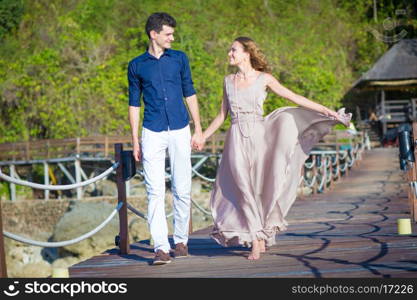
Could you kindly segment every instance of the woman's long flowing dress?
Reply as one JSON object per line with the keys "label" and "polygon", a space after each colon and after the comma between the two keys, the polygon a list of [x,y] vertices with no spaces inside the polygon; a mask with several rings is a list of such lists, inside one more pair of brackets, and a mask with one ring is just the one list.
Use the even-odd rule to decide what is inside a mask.
{"label": "woman's long flowing dress", "polygon": [[267,95],[265,81],[265,74],[261,73],[251,86],[245,88],[237,89],[233,82],[233,75],[229,75],[225,79],[226,94],[228,101],[232,124],[227,133],[221,160],[211,196],[210,202],[214,223],[214,227],[211,236],[219,243],[224,246],[251,245],[251,241],[263,238],[268,246],[275,244],[275,236],[277,232],[286,230],[287,223],[285,218],[296,197],[297,189],[302,179],[302,167],[312,147],[338,123],[348,125],[352,114],[345,114],[343,108],[337,112],[343,122],[311,110],[299,107],[281,107],[263,118],[263,103]]}

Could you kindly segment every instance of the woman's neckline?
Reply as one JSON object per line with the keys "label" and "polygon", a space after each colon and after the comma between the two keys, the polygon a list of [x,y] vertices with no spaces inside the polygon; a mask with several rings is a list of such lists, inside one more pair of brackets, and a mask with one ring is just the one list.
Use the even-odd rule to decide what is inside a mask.
{"label": "woman's neckline", "polygon": [[263,73],[262,70],[261,72],[260,70],[258,75],[252,83],[247,86],[242,88],[238,88],[236,82],[236,77],[237,73],[234,74],[233,78],[233,82],[232,82],[235,87],[236,91],[239,91],[247,89],[251,87],[256,83]]}

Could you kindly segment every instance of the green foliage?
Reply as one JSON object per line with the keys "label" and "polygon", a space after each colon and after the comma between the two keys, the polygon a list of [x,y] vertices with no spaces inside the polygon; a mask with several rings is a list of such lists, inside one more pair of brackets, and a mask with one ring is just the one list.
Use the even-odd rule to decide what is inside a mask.
{"label": "green foliage", "polygon": [[[0,142],[45,138],[60,138],[104,134],[129,135],[126,67],[129,61],[146,50],[148,38],[143,29],[148,15],[156,11],[167,11],[177,19],[174,49],[185,51],[190,59],[193,77],[199,100],[202,123],[205,128],[219,111],[222,97],[223,77],[233,71],[227,65],[227,51],[235,37],[243,35],[252,37],[263,49],[273,69],[273,74],[287,87],[295,92],[335,109],[339,107],[342,96],[361,72],[368,69],[387,48],[385,44],[375,39],[365,28],[374,21],[369,13],[372,3],[358,0],[354,1],[326,0],[316,1],[302,0],[294,2],[281,0],[239,0],[221,1],[185,0],[177,1],[127,0],[123,1],[109,0],[52,0],[24,1],[0,0],[0,12],[9,11],[11,16],[5,25],[0,25],[0,39],[3,31],[7,32],[0,46]],[[267,114],[281,105],[291,105],[288,101],[270,93],[264,106]],[[380,8],[381,17],[389,13],[389,9]],[[24,3],[24,9],[18,3]]]}
{"label": "green foliage", "polygon": [[17,27],[20,23],[23,12],[23,2],[18,0],[0,0],[0,40],[8,33]]}

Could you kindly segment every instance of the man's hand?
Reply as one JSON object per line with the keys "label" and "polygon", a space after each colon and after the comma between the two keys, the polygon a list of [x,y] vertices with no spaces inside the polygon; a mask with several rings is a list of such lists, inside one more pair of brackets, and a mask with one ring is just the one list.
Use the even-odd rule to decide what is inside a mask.
{"label": "man's hand", "polygon": [[140,146],[138,142],[137,142],[133,144],[133,155],[136,162],[140,162],[141,158],[141,151]]}
{"label": "man's hand", "polygon": [[199,150],[197,151],[202,151],[205,143],[205,140],[202,133],[195,133],[192,138],[191,141],[191,145],[192,149]]}

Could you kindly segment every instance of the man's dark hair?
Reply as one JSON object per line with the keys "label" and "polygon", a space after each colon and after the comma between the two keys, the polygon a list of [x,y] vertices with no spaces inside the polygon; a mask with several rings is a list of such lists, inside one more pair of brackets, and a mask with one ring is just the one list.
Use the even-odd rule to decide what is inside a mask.
{"label": "man's dark hair", "polygon": [[150,31],[153,30],[157,32],[158,33],[163,30],[162,29],[163,25],[169,26],[173,28],[176,26],[176,21],[173,17],[166,13],[162,12],[157,12],[149,16],[145,26],[146,32],[149,38],[150,38]]}

